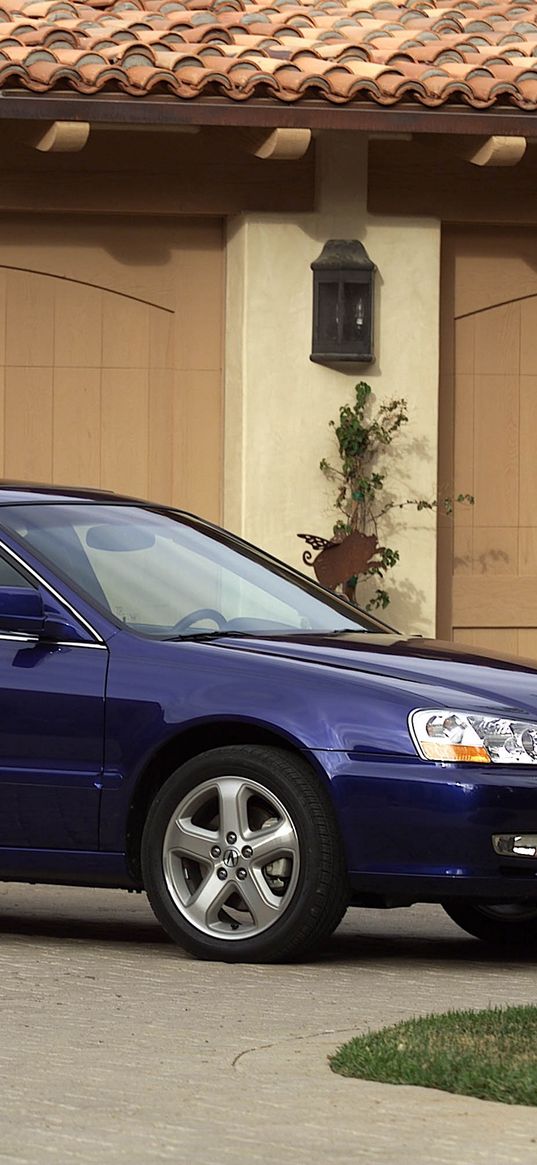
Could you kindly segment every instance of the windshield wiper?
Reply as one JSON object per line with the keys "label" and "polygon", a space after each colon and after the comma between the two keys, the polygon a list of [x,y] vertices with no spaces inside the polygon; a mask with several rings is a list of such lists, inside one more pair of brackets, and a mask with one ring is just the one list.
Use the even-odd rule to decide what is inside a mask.
{"label": "windshield wiper", "polygon": [[363,627],[356,626],[356,627],[341,628],[320,632],[320,634],[324,634],[332,636],[340,636],[350,634],[374,634],[375,632]]}
{"label": "windshield wiper", "polygon": [[224,638],[249,638],[260,639],[274,636],[295,637],[315,635],[340,636],[350,634],[370,634],[367,628],[357,627],[321,630],[305,629],[292,629],[276,631],[267,629],[236,630],[230,629],[201,630],[189,632],[181,635],[166,637],[164,641],[181,641],[208,640]]}
{"label": "windshield wiper", "polygon": [[165,637],[164,641],[185,641],[202,640],[220,638],[243,638],[258,637],[257,633],[252,631],[228,630],[201,630],[173,636]]}

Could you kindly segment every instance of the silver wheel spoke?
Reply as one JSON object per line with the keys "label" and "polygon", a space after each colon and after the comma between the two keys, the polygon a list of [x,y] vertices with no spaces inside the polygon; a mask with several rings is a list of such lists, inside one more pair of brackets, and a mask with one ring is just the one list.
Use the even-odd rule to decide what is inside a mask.
{"label": "silver wheel spoke", "polygon": [[216,924],[218,911],[224,900],[229,894],[230,885],[219,880],[216,874],[213,870],[203,882],[187,904],[189,918],[194,924],[206,929]]}
{"label": "silver wheel spoke", "polygon": [[240,895],[252,916],[257,929],[264,928],[276,920],[282,910],[282,899],[272,893],[259,872],[252,869],[248,878],[238,884]]}
{"label": "silver wheel spoke", "polygon": [[279,821],[278,826],[258,832],[249,838],[249,843],[253,850],[253,857],[256,867],[267,864],[281,856],[298,857],[298,843],[295,831],[289,820]]}
{"label": "silver wheel spoke", "polygon": [[199,862],[206,864],[211,864],[210,851],[216,840],[217,835],[193,826],[191,822],[176,820],[173,827],[169,830],[167,848],[170,853],[176,853],[190,857]]}
{"label": "silver wheel spoke", "polygon": [[221,836],[225,839],[229,833],[234,833],[238,838],[248,830],[247,807],[248,787],[242,779],[227,777],[221,780],[218,787],[220,808],[220,828]]}

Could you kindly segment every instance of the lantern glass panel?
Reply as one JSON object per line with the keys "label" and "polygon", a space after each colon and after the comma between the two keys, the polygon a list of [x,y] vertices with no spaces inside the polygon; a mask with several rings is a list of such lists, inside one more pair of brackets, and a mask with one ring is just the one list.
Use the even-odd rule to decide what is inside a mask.
{"label": "lantern glass panel", "polygon": [[350,344],[354,341],[361,346],[366,340],[368,333],[368,316],[369,316],[367,287],[364,283],[346,282],[343,286],[343,323],[341,340],[345,344]]}
{"label": "lantern glass panel", "polygon": [[320,281],[318,288],[318,324],[319,340],[321,345],[335,345],[338,340],[339,323],[338,296],[339,290],[337,281]]}

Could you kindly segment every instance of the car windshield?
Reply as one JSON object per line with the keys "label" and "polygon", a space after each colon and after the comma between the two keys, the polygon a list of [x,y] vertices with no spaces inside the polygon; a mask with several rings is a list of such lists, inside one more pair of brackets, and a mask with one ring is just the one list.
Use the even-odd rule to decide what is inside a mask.
{"label": "car windshield", "polygon": [[230,535],[173,511],[153,510],[132,505],[77,503],[33,503],[2,507],[1,524],[109,617],[142,634],[163,639],[220,633],[247,634],[387,631],[387,627],[298,573]]}

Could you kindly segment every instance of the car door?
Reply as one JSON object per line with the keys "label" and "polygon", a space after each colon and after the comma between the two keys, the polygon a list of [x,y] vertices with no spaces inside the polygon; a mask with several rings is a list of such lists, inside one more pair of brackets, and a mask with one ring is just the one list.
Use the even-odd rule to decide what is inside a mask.
{"label": "car door", "polygon": [[[61,617],[64,624],[60,642],[17,633],[4,626],[0,634],[0,867],[2,862],[1,847],[65,850],[96,850],[98,846],[98,824],[104,736],[104,702],[108,652],[105,645],[77,627],[77,620],[43,588],[42,595],[49,610]],[[2,589],[17,587],[39,589],[37,582],[6,554],[0,552],[0,608],[2,603]]]}

